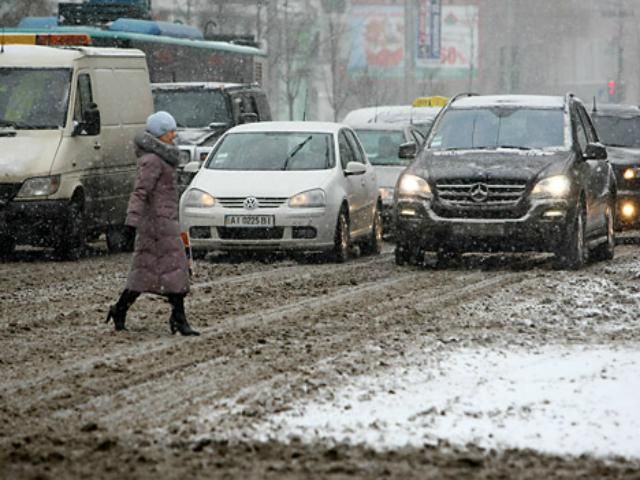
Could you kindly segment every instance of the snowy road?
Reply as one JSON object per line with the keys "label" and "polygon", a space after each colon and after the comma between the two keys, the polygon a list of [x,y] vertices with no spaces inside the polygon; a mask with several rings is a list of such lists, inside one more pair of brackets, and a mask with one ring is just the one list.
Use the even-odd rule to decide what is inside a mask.
{"label": "snowy road", "polygon": [[544,256],[469,256],[445,269],[396,267],[388,244],[382,256],[357,258],[344,265],[304,263],[289,260],[230,262],[224,259],[197,262],[193,290],[186,303],[191,323],[204,333],[198,338],[171,337],[167,326],[169,306],[160,298],[145,296],[130,311],[127,333],[117,334],[103,323],[108,307],[123,286],[130,258],[127,254],[104,256],[98,244],[94,254],[77,263],[55,262],[36,251],[24,251],[1,267],[0,286],[0,478],[40,477],[45,478],[201,477],[244,478],[544,478],[640,478],[640,425],[637,414],[640,399],[640,245],[621,245],[613,262],[592,264],[580,272],[555,272]]}

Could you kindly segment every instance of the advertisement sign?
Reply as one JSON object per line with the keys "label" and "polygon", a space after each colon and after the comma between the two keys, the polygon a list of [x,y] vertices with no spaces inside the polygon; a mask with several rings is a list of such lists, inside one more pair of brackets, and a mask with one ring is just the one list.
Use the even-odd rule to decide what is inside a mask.
{"label": "advertisement sign", "polygon": [[441,0],[419,0],[418,7],[417,24],[416,67],[437,65],[440,63],[441,49]]}
{"label": "advertisement sign", "polygon": [[466,70],[478,68],[478,6],[443,6],[442,11],[442,31],[440,61],[439,69],[461,69]]}
{"label": "advertisement sign", "polygon": [[386,76],[400,76],[404,75],[405,49],[405,39],[404,6],[369,4],[365,5],[353,5],[351,12],[352,42],[352,48],[349,65],[350,70],[364,70]]}

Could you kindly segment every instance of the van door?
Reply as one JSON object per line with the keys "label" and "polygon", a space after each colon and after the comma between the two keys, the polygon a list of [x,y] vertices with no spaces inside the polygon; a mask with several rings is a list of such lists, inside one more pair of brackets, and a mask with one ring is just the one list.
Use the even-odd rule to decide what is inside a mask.
{"label": "van door", "polygon": [[77,127],[85,124],[88,120],[88,113],[91,108],[95,107],[94,84],[90,70],[79,70],[77,77],[73,116],[74,133],[70,143],[71,148],[66,149],[61,153],[68,157],[60,160],[68,165],[71,171],[77,172],[84,187],[84,197],[85,217],[89,226],[99,222],[99,213],[101,207],[95,194],[96,183],[98,176],[97,172],[102,164],[102,132],[93,132]]}

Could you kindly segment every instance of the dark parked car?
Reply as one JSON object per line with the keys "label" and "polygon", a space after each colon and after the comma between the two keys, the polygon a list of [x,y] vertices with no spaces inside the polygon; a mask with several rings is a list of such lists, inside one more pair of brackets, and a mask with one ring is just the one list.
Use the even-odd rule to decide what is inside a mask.
{"label": "dark parked car", "polygon": [[640,224],[640,107],[633,105],[621,105],[608,104],[594,106],[591,115],[600,138],[607,148],[609,160],[613,168],[617,182],[617,216],[616,229],[637,228]]}
{"label": "dark parked car", "polygon": [[397,230],[396,263],[419,263],[425,251],[436,251],[441,260],[456,253],[471,251],[542,251],[555,253],[558,267],[576,269],[582,267],[590,256],[607,260],[614,256],[614,233],[616,184],[612,168],[608,162],[606,148],[600,143],[590,118],[581,101],[571,94],[564,96],[531,96],[509,95],[490,96],[462,95],[455,98],[436,120],[424,148],[400,178],[395,191],[394,208]]}
{"label": "dark parked car", "polygon": [[205,159],[215,143],[223,133],[232,127],[240,124],[259,121],[271,121],[270,107],[265,92],[256,84],[248,84],[209,82],[183,82],[179,83],[158,83],[152,84],[155,111],[163,110],[173,114],[178,126],[176,143],[181,151],[181,159],[178,171],[178,185],[180,191],[184,190],[194,175],[183,171],[183,166],[190,162],[197,161],[201,162]]}
{"label": "dark parked car", "polygon": [[391,233],[393,224],[393,192],[399,176],[412,160],[400,156],[401,148],[415,153],[424,142],[425,138],[421,131],[413,125],[397,123],[393,124],[381,123],[367,123],[350,125],[358,136],[367,154],[369,160],[376,172],[379,190],[383,205],[382,215],[385,234]]}

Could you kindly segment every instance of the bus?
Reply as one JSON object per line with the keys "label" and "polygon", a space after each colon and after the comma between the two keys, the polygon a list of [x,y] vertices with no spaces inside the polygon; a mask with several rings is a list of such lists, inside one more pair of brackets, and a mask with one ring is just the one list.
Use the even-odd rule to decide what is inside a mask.
{"label": "bus", "polygon": [[[78,25],[59,15],[54,22],[55,17],[26,17],[17,27],[0,29],[0,43],[28,43],[44,45],[87,45],[105,47],[136,48],[145,52],[151,81],[155,83],[166,82],[212,82],[256,83],[261,86],[266,76],[267,55],[265,51],[255,46],[235,44],[231,42],[206,40],[200,31],[193,27],[174,23],[134,18],[118,18],[101,25]],[[71,4],[79,7],[85,4]]]}

